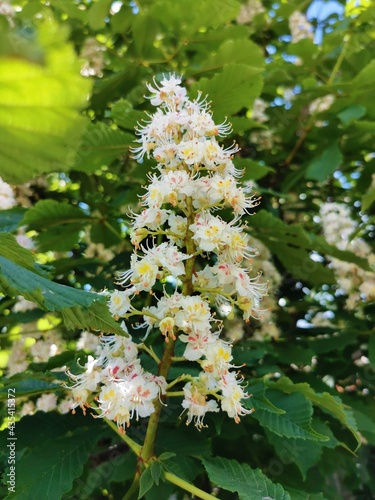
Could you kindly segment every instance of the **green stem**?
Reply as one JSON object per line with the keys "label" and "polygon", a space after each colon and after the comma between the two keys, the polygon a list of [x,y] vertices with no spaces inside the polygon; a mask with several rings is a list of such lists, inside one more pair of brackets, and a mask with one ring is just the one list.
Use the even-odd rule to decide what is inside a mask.
{"label": "green stem", "polygon": [[[117,433],[120,437],[136,455],[140,456],[142,448],[139,444],[134,441],[124,433],[121,433],[118,428],[116,424],[112,421],[105,418],[103,418],[103,419],[107,425]],[[96,406],[92,404],[91,407],[93,409],[99,414],[101,410]]]}
{"label": "green stem", "polygon": [[166,393],[167,397],[179,397],[184,396],[184,392],[182,391],[171,391]]}
{"label": "green stem", "polygon": [[348,48],[351,37],[352,36],[348,35],[345,41],[341,52],[332,71],[327,83],[332,84],[340,68],[343,61]]}
{"label": "green stem", "polygon": [[203,500],[217,500],[217,497],[203,491],[192,484],[180,478],[169,472],[164,472],[164,478],[168,481],[193,494],[197,497]]}
{"label": "green stem", "polygon": [[[153,455],[157,429],[163,404],[158,396],[154,401],[155,412],[151,414],[148,424],[143,447],[139,459],[143,463],[148,461]],[[166,344],[161,362],[159,366],[159,376],[167,377],[172,362],[175,340],[170,339]]]}
{"label": "green stem", "polygon": [[[192,380],[192,376],[190,375],[183,374],[176,378],[175,380],[168,384],[167,389],[168,390],[180,382],[185,381]],[[186,360],[186,358],[183,359]],[[173,361],[173,358],[172,359]]]}
{"label": "green stem", "polygon": [[138,497],[140,475],[137,469],[133,481],[129,489],[123,498],[123,500],[130,500],[134,499]]}
{"label": "green stem", "polygon": [[154,351],[150,345],[150,348],[143,343],[137,346],[138,349],[147,352],[152,359],[159,365],[161,362],[161,361]]}
{"label": "green stem", "polygon": [[192,256],[186,261],[185,268],[185,276],[183,281],[182,295],[191,295],[194,290],[192,280],[194,270],[194,266],[196,255],[196,248],[195,243],[193,239],[194,234],[189,228],[195,221],[195,213],[191,197],[187,197],[186,202],[187,209],[186,213],[187,217],[187,226],[185,238],[186,254]]}
{"label": "green stem", "polygon": [[[185,238],[186,254],[193,256],[187,260],[185,264],[185,275],[183,281],[183,286],[182,291],[183,295],[190,295],[193,291],[192,279],[194,270],[194,265],[195,257],[193,255],[196,251],[196,247],[193,238],[193,234],[188,227],[195,222],[195,214],[191,196],[186,198],[186,206],[187,226]],[[159,397],[153,401],[155,410],[151,415],[148,424],[144,443],[141,454],[139,458],[139,465],[141,469],[153,456],[157,430],[163,405]],[[165,345],[163,356],[159,366],[159,375],[167,379],[168,373],[173,360],[175,341],[169,338]]]}

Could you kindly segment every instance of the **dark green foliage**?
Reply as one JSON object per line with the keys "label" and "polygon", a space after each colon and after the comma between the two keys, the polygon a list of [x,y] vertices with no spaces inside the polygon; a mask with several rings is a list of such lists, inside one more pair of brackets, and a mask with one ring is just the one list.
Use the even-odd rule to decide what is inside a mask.
{"label": "dark green foliage", "polygon": [[[121,438],[101,420],[78,411],[75,416],[40,412],[17,419],[17,494],[9,493],[6,480],[9,471],[6,424],[0,432],[2,481],[0,497],[12,499],[121,499],[134,488],[133,497],[154,500],[187,495],[180,486],[166,480],[168,473],[222,500],[329,500],[374,498],[375,406],[373,396],[375,377],[374,294],[361,291],[361,272],[371,273],[373,263],[355,242],[372,243],[374,235],[374,200],[375,64],[373,60],[375,11],[371,2],[328,2],[336,11],[314,15],[318,2],[262,2],[263,10],[250,19],[238,17],[245,0],[147,0],[132,2],[58,0],[18,2],[23,8],[10,21],[0,14],[0,177],[14,187],[18,206],[0,211],[0,365],[2,372],[0,399],[6,401],[9,388],[16,390],[18,412],[26,400],[35,403],[40,396],[54,392],[60,401],[67,393],[65,367],[77,374],[90,352],[75,346],[81,330],[124,335],[124,330],[109,312],[103,290],[113,288],[117,272],[127,270],[133,249],[130,243],[131,211],[138,212],[141,194],[155,163],[148,159],[136,164],[129,149],[137,137],[134,130],[153,110],[148,98],[146,85],[168,73],[182,74],[190,97],[209,96],[216,124],[227,118],[234,125],[230,137],[223,139],[226,148],[236,142],[242,150],[233,160],[238,169],[244,169],[243,182],[256,182],[254,189],[262,197],[260,206],[246,218],[249,232],[270,254],[263,257],[281,277],[274,284],[269,268],[261,269],[271,285],[272,321],[265,326],[256,319],[245,325],[227,321],[225,330],[231,338],[240,338],[233,346],[233,364],[240,368],[250,395],[244,406],[255,411],[237,424],[221,414],[206,415],[207,428],[186,427],[180,397],[167,398],[158,432],[154,456],[133,487],[137,459]],[[33,342],[38,335],[50,336],[58,331],[65,344],[64,350],[46,360],[29,362],[26,370],[7,377],[6,363],[14,341]],[[349,206],[356,228],[347,247],[327,242],[319,210],[326,201]],[[296,10],[308,12],[317,37],[291,41],[289,19]],[[95,41],[93,53],[102,61],[89,78],[79,74],[87,57],[87,40]],[[331,259],[341,261],[354,285],[348,295]],[[147,424],[141,419],[130,427],[127,435],[142,445]],[[185,362],[173,364],[170,378],[197,372],[197,366]],[[161,357],[164,343],[154,330],[145,341]],[[37,309],[20,312],[16,308],[19,295],[36,303]],[[15,240],[26,231],[36,246],[28,251]],[[253,111],[254,100],[261,97],[266,104],[264,120]],[[140,308],[153,304],[154,297],[142,293],[134,300]],[[137,342],[145,331],[134,328],[138,317],[128,329]],[[142,355],[145,368],[157,374],[157,364]],[[319,107],[315,99],[328,97],[329,105]],[[358,295],[354,307],[349,307],[352,296]],[[182,355],[182,347],[177,343],[176,356]],[[7,417],[5,404],[0,416]]]}

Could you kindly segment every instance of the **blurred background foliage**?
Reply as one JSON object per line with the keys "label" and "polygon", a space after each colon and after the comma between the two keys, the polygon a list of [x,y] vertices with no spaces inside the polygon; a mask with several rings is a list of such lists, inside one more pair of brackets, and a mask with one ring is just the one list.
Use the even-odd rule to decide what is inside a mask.
{"label": "blurred background foliage", "polygon": [[[191,97],[208,94],[216,123],[227,117],[234,127],[226,145],[236,142],[241,148],[234,164],[246,170],[242,182],[251,183],[262,199],[256,214],[246,219],[260,255],[252,264],[271,284],[264,319],[245,324],[238,318],[226,319],[226,335],[235,342],[235,364],[247,363],[243,370],[253,397],[247,403],[256,411],[237,426],[222,418],[211,418],[202,433],[179,425],[180,406],[170,404],[159,432],[157,452],[170,451],[177,455],[167,461],[169,470],[221,498],[262,499],[370,499],[374,497],[375,434],[373,397],[375,370],[373,242],[375,189],[374,164],[375,101],[372,96],[375,82],[375,8],[371,0],[325,1],[156,0],[124,1],[102,0],[0,1],[0,178],[12,186],[14,198],[8,207],[0,197],[0,282],[2,398],[14,386],[18,396],[18,498],[32,498],[44,488],[44,498],[122,498],[134,471],[134,459],[119,438],[101,421],[65,413],[69,396],[59,383],[67,378],[61,366],[73,368],[95,348],[96,338],[83,330],[119,333],[120,329],[107,310],[101,290],[112,289],[116,271],[128,269],[131,252],[129,208],[137,212],[139,197],[153,163],[149,159],[138,165],[128,152],[135,139],[134,127],[151,111],[145,84],[170,72],[182,75]],[[153,486],[144,498],[184,498],[181,490],[164,482]],[[140,422],[128,432],[140,443],[146,429]],[[31,475],[30,465],[46,460],[51,467]],[[3,454],[3,492],[6,496],[6,458]],[[160,349],[161,340],[151,335],[150,342]],[[244,487],[240,480],[242,472],[248,478]]]}

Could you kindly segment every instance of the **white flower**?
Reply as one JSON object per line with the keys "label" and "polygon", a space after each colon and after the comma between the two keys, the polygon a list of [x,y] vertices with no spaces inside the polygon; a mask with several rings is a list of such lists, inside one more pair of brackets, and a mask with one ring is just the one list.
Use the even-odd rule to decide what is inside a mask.
{"label": "white flower", "polygon": [[90,37],[85,39],[85,41],[81,51],[80,57],[86,60],[81,70],[81,74],[84,76],[96,76],[100,77],[104,74],[102,72],[104,65],[103,51],[105,51],[106,47],[98,42],[96,38]]}
{"label": "white flower", "polygon": [[226,411],[229,417],[234,419],[236,423],[239,423],[240,417],[252,413],[253,410],[246,409],[241,403],[242,399],[249,397],[249,395],[245,393],[243,389],[236,378],[236,374],[232,372],[225,373],[217,385],[221,389],[223,396],[221,399],[221,407],[223,411]]}
{"label": "white flower", "polygon": [[85,366],[86,371],[78,375],[74,375],[69,372],[68,371],[68,375],[76,382],[71,388],[75,388],[86,391],[93,392],[96,390],[101,380],[100,360],[96,359],[91,356],[88,356],[88,360]]}
{"label": "white flower", "polygon": [[33,250],[37,247],[36,246],[34,242],[30,237],[25,234],[21,232],[20,233],[16,235],[16,240],[19,245],[29,250]]}
{"label": "white flower", "polygon": [[35,303],[36,302],[30,301],[21,296],[17,296],[17,301],[14,305],[12,309],[15,313],[21,312],[25,312],[33,310],[37,308],[37,304]]}
{"label": "white flower", "polygon": [[260,123],[263,123],[269,120],[269,118],[265,113],[266,108],[267,109],[268,105],[263,99],[257,98],[254,102],[253,106],[252,117],[255,120]]}
{"label": "white flower", "polygon": [[210,329],[211,311],[208,303],[198,296],[192,296],[190,297],[184,297],[181,303],[181,309],[176,313],[175,318],[176,325],[183,331],[189,333],[193,331],[205,331]]}
{"label": "white flower", "polygon": [[313,39],[313,26],[309,23],[304,14],[297,10],[292,13],[289,19],[289,27],[291,32],[292,38],[292,42],[296,43],[305,38]]}
{"label": "white flower", "polygon": [[207,400],[207,395],[201,394],[196,386],[192,386],[190,382],[185,385],[183,389],[184,395],[184,399],[182,403],[183,408],[188,410],[188,416],[187,420],[186,425],[190,424],[193,419],[194,421],[194,425],[200,430],[205,426],[203,422],[205,416],[207,412],[218,412],[219,410],[216,400]]}
{"label": "white flower", "polygon": [[231,366],[230,362],[233,358],[230,344],[219,339],[207,347],[206,354],[207,361],[203,365],[206,372],[212,373],[214,377],[218,377],[219,378],[226,374]]}
{"label": "white flower", "polygon": [[127,312],[131,309],[131,302],[130,297],[134,294],[135,288],[131,288],[124,291],[120,291],[116,290],[110,294],[109,310],[112,315],[116,316],[121,317],[125,316]]}
{"label": "white flower", "polygon": [[51,393],[52,394],[44,394],[36,400],[36,407],[39,411],[48,412],[56,409],[57,407],[57,397],[56,395]]}
{"label": "white flower", "polygon": [[98,336],[86,331],[85,331],[81,333],[80,337],[77,342],[76,346],[77,350],[88,350],[93,352],[97,350],[100,344],[100,339]]}
{"label": "white flower", "polygon": [[242,5],[240,12],[237,18],[237,23],[241,24],[245,24],[249,23],[253,20],[256,15],[266,12],[262,4],[259,0],[249,0],[247,3]]}
{"label": "white flower", "polygon": [[189,333],[188,335],[180,335],[179,338],[182,342],[187,343],[183,356],[190,361],[195,361],[205,355],[209,345],[216,342],[216,337],[209,331],[197,331]]}
{"label": "white flower", "polygon": [[0,210],[4,210],[9,209],[15,206],[16,205],[16,201],[14,193],[10,185],[4,181],[3,181],[1,177],[0,178]]}
{"label": "white flower", "polygon": [[68,398],[61,401],[60,401],[57,408],[61,414],[66,414],[73,409],[75,403],[73,398]]}
{"label": "white flower", "polygon": [[173,108],[178,108],[184,102],[186,95],[186,89],[180,86],[181,82],[181,78],[177,77],[174,75],[169,75],[169,78],[163,78],[159,86],[154,80],[154,87],[147,83],[148,90],[154,95],[151,99],[151,104],[155,106],[164,105],[169,105]]}
{"label": "white flower", "polygon": [[329,95],[315,99],[309,106],[309,112],[310,114],[321,113],[329,109],[332,105],[335,100],[335,96],[329,94]]}
{"label": "white flower", "polygon": [[35,414],[36,410],[35,405],[32,401],[26,401],[28,402],[24,403],[19,413],[19,414],[21,418],[24,416],[31,415]]}

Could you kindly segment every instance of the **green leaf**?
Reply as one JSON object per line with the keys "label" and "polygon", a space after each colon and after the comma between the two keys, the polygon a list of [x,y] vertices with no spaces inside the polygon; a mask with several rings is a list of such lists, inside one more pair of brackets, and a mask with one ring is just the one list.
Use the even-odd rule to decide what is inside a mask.
{"label": "green leaf", "polygon": [[156,485],[159,485],[160,478],[162,474],[163,469],[161,463],[158,461],[153,461],[150,466],[151,475],[153,480]]}
{"label": "green leaf", "polygon": [[75,55],[72,45],[66,42],[67,31],[50,21],[39,27],[39,51],[42,51],[43,62],[29,61],[21,57],[0,57],[0,153],[1,175],[5,181],[16,183],[24,182],[41,173],[69,169],[67,159],[76,149],[80,135],[87,121],[78,113],[87,103],[87,96],[91,88],[90,80],[80,75],[80,63]]}
{"label": "green leaf", "polygon": [[327,424],[316,419],[314,421],[314,428],[323,434],[329,436],[330,440],[325,442],[308,441],[306,440],[291,438],[282,438],[270,432],[267,432],[267,437],[270,442],[275,448],[276,452],[282,463],[286,465],[292,463],[297,465],[305,481],[308,470],[319,462],[324,447],[336,448],[340,443],[333,435]]}
{"label": "green leaf", "polygon": [[138,497],[138,499],[141,499],[152,487],[154,483],[154,482],[151,471],[151,466],[147,468],[146,468],[142,474],[140,480],[140,487]]}
{"label": "green leaf", "polygon": [[249,382],[248,389],[248,393],[251,394],[251,398],[248,401],[248,405],[252,405],[255,411],[261,410],[265,410],[273,413],[280,414],[285,414],[285,410],[277,407],[265,396],[266,386],[264,380],[257,380],[255,383]]}
{"label": "green leaf", "polygon": [[42,498],[46,500],[55,500],[72,489],[74,479],[82,474],[83,467],[100,436],[90,430],[82,432],[81,429],[71,435],[49,440],[41,443],[27,454],[17,461],[17,485],[15,494],[9,494],[6,499],[28,500],[32,498]]}
{"label": "green leaf", "polygon": [[61,309],[61,313],[66,327],[71,330],[78,329],[90,329],[107,333],[114,333],[123,336],[125,335],[124,331],[118,323],[114,319],[109,312],[107,305],[96,300],[88,309],[81,306],[75,306],[68,308]]}
{"label": "green leaf", "polygon": [[255,161],[243,158],[235,158],[234,162],[237,168],[245,171],[241,179],[242,182],[250,180],[254,180],[255,181],[260,179],[264,177],[270,173],[276,171],[272,168]]}
{"label": "green leaf", "polygon": [[371,60],[355,77],[351,82],[354,88],[361,86],[370,88],[375,81],[375,61]]}
{"label": "green leaf", "polygon": [[[111,114],[113,119],[116,124],[125,129],[130,130],[134,135],[134,130],[138,122],[140,122],[147,119],[147,115],[143,112],[134,109],[130,102],[124,99],[121,99],[112,106]],[[134,136],[133,141],[136,140]]]}
{"label": "green leaf", "polygon": [[324,266],[320,263],[312,260],[309,253],[306,249],[312,249],[312,245],[307,234],[302,227],[296,224],[288,225],[270,213],[264,210],[260,210],[256,215],[248,220],[250,226],[256,229],[254,236],[258,238],[275,254],[287,271],[297,278],[315,284],[335,283],[336,280],[332,270]]}
{"label": "green leaf", "polygon": [[322,236],[318,236],[313,234],[308,234],[309,238],[311,241],[311,249],[312,249],[322,254],[326,254],[332,257],[334,257],[340,260],[353,263],[367,271],[371,271],[371,267],[369,265],[368,260],[357,255],[350,251],[346,250],[340,250],[335,246],[328,243]]}
{"label": "green leaf", "polygon": [[341,166],[343,161],[343,157],[340,149],[337,144],[338,143],[334,143],[327,148],[317,157],[312,160],[307,167],[305,175],[306,179],[315,180],[321,182],[325,181],[337,168]]}
{"label": "green leaf", "polygon": [[28,225],[28,229],[33,229],[41,231],[37,236],[38,248],[41,252],[50,250],[63,251],[68,251],[78,242],[80,233],[82,229],[83,223],[89,218],[81,209],[76,206],[49,199],[40,201],[33,207],[28,210],[21,224]]}
{"label": "green leaf", "polygon": [[363,211],[367,211],[372,205],[375,201],[375,188],[370,186],[370,187],[367,192],[363,195],[361,201],[362,205],[362,209]]}
{"label": "green leaf", "polygon": [[110,23],[112,32],[115,33],[125,34],[130,27],[132,20],[132,9],[130,6],[122,4],[120,11],[115,14],[111,16],[111,20]]}
{"label": "green leaf", "polygon": [[290,496],[283,488],[280,484],[275,484],[269,479],[258,469],[251,469],[248,464],[241,464],[235,460],[231,460],[220,457],[216,457],[203,460],[203,464],[212,482],[220,487],[232,492],[238,492],[240,500],[264,500],[265,497],[280,500],[290,500]]}
{"label": "green leaf", "polygon": [[312,411],[312,403],[302,394],[291,394],[287,396],[281,392],[275,391],[268,391],[267,396],[276,407],[284,410],[284,414],[278,414],[267,410],[259,409],[254,413],[254,417],[258,420],[260,424],[279,436],[284,436],[288,438],[296,438],[305,440],[320,441],[328,441],[329,437],[320,434],[311,427]]}
{"label": "green leaf", "polygon": [[197,32],[201,28],[221,25],[227,23],[236,18],[240,8],[240,3],[236,0],[228,0],[224,2],[219,2],[216,0],[206,0],[203,2],[196,2],[192,5],[191,0],[179,0],[178,9],[176,9],[176,4],[174,0],[166,0],[155,3],[151,11],[153,16],[174,33],[174,36],[185,34],[192,34]]}
{"label": "green leaf", "polygon": [[375,336],[371,334],[369,337],[368,346],[368,357],[371,364],[375,366]]}
{"label": "green leaf", "polygon": [[261,75],[263,70],[261,67],[255,68],[242,64],[227,64],[222,71],[209,80],[205,78],[202,79],[192,85],[191,92],[194,96],[200,90],[204,96],[208,94],[210,100],[212,100],[212,109],[215,120],[221,120],[239,111],[243,108],[248,109],[252,107],[255,98],[259,96],[263,85],[263,80]]}
{"label": "green leaf", "polygon": [[230,40],[230,39],[223,42],[215,53],[214,53],[207,59],[201,63],[201,68],[200,72],[205,71],[216,71],[229,64],[239,64],[254,68],[257,73],[263,67],[264,61],[263,55],[259,47],[253,42],[247,39],[240,39]]}
{"label": "green leaf", "polygon": [[198,460],[188,456],[177,455],[172,459],[167,461],[162,464],[165,469],[170,472],[174,474],[180,478],[184,480],[192,483],[197,476],[202,473],[202,468],[200,463]]}
{"label": "green leaf", "polygon": [[319,462],[323,450],[322,443],[292,438],[283,438],[271,432],[266,432],[268,441],[274,446],[276,452],[282,463],[286,465],[293,463],[297,466],[301,473],[304,480],[306,479],[306,474],[309,469]]}
{"label": "green leaf", "polygon": [[36,302],[38,306],[50,311],[60,311],[67,307],[70,308],[74,307],[78,304],[85,307],[89,307],[95,300],[99,300],[101,298],[96,294],[79,290],[63,285],[57,284],[29,270],[24,268],[4,257],[0,256],[0,267],[1,271],[0,284],[3,292],[12,296],[22,295],[29,300]]}
{"label": "green leaf", "polygon": [[87,219],[87,217],[79,207],[66,203],[60,202],[50,199],[46,200],[41,200],[37,202],[35,206],[34,206],[27,211],[21,224],[28,225],[29,229],[34,229],[38,230],[42,228],[46,228],[57,225],[64,224],[74,223],[83,221]]}
{"label": "green leaf", "polygon": [[108,165],[114,160],[124,154],[128,153],[129,146],[134,143],[134,136],[117,129],[114,129],[104,123],[100,122],[95,124],[90,124],[83,133],[82,139],[74,156],[71,160],[70,165],[73,169],[90,173],[98,169],[104,165]]}
{"label": "green leaf", "polygon": [[308,338],[309,345],[313,350],[317,354],[322,354],[333,351],[341,351],[347,346],[352,344],[356,344],[357,340],[357,333],[351,329],[346,329],[338,332],[334,331],[334,330],[330,333],[323,336],[314,335],[314,330],[311,331],[314,336]]}
{"label": "green leaf", "polygon": [[120,223],[116,220],[106,220],[99,220],[96,224],[92,224],[90,232],[90,236],[92,243],[102,244],[107,247],[118,244],[124,240],[121,234],[121,227]]}
{"label": "green leaf", "polygon": [[131,452],[123,454],[119,451],[115,451],[111,453],[111,458],[90,469],[85,481],[79,482],[79,485],[75,484],[74,493],[80,500],[90,499],[94,498],[93,492],[98,488],[105,489],[112,483],[122,483],[133,478],[136,470],[136,456]]}
{"label": "green leaf", "polygon": [[47,370],[49,371],[53,369],[65,366],[71,360],[75,359],[76,355],[76,351],[65,351],[57,355],[51,357],[45,362],[36,362],[30,363],[28,369],[38,372],[42,372]]}
{"label": "green leaf", "polygon": [[366,115],[366,108],[363,106],[357,105],[353,105],[346,108],[337,115],[341,122],[345,125],[349,125],[354,121],[361,118]]}
{"label": "green leaf", "polygon": [[164,452],[157,458],[161,461],[166,460],[172,459],[170,458],[176,457],[176,453],[172,452]]}
{"label": "green leaf", "polygon": [[[84,430],[88,427],[94,430],[94,433],[98,434],[98,429],[102,429],[100,421],[92,418],[87,415],[85,417],[82,412],[77,412],[74,416],[70,413],[63,415],[56,412],[45,412],[39,411],[31,416],[25,416],[16,424],[17,428],[17,445],[19,452],[25,448],[33,449],[38,447],[42,443],[46,441],[58,438],[74,431],[79,428]],[[0,448],[5,450],[9,435],[6,429],[0,433]]]}
{"label": "green leaf", "polygon": [[375,435],[374,418],[375,406],[373,401],[362,401],[358,399],[352,402],[353,414],[355,418],[359,430],[366,440],[373,445],[375,445]]}
{"label": "green leaf", "polygon": [[65,252],[69,251],[79,242],[82,229],[82,223],[74,223],[70,224],[63,224],[51,227],[47,230],[39,233],[35,238],[37,247],[39,252],[47,252],[53,250],[59,252]]}
{"label": "green leaf", "polygon": [[12,232],[16,230],[23,218],[26,210],[19,207],[15,207],[8,210],[1,210],[0,227],[0,232]]}
{"label": "green leaf", "polygon": [[314,493],[303,491],[288,487],[288,491],[290,495],[290,499],[293,500],[326,500],[326,497],[321,493]]}
{"label": "green leaf", "polygon": [[105,27],[106,22],[106,18],[109,14],[109,10],[112,0],[98,0],[94,3],[92,3],[88,13],[87,19],[90,26],[93,30],[99,30]]}
{"label": "green leaf", "polygon": [[143,12],[139,12],[133,19],[132,24],[132,29],[135,49],[138,57],[139,57],[145,60],[151,60],[159,55],[159,51],[154,46],[154,42],[158,32],[158,21],[152,16]]}
{"label": "green leaf", "polygon": [[22,295],[27,299],[36,302],[38,306],[45,310],[61,312],[68,328],[76,328],[100,330],[124,335],[123,331],[118,323],[111,316],[106,305],[100,302],[106,301],[103,295],[76,289],[55,283],[37,273],[37,269],[31,252],[19,246],[12,235],[0,234],[0,291],[11,296]]}
{"label": "green leaf", "polygon": [[318,406],[324,411],[332,415],[342,423],[353,435],[360,445],[360,438],[357,431],[357,427],[354,419],[351,413],[347,407],[345,407],[338,397],[333,396],[327,392],[321,393],[317,393],[306,383],[300,383],[294,384],[288,377],[282,377],[276,382],[269,382],[268,385],[273,388],[276,388],[290,394],[297,393],[300,395],[304,395],[309,401]]}
{"label": "green leaf", "polygon": [[17,242],[15,236],[6,233],[4,234],[0,234],[0,256],[6,257],[14,262],[19,265],[35,272],[40,272],[40,270],[35,263],[33,254],[28,250],[20,246]]}
{"label": "green leaf", "polygon": [[0,400],[6,400],[8,387],[14,388],[18,397],[27,396],[38,395],[47,392],[55,392],[63,390],[60,384],[47,380],[47,376],[41,374],[40,378],[37,378],[37,375],[31,376],[26,374],[27,378],[19,379],[20,375],[16,376],[17,377],[12,377],[4,388],[0,392]]}
{"label": "green leaf", "polygon": [[195,429],[177,427],[179,428],[170,428],[165,426],[158,429],[156,444],[157,455],[159,455],[164,452],[174,452],[178,455],[191,456],[195,457],[206,456],[211,453],[211,439],[207,438],[203,440],[195,431]]}

